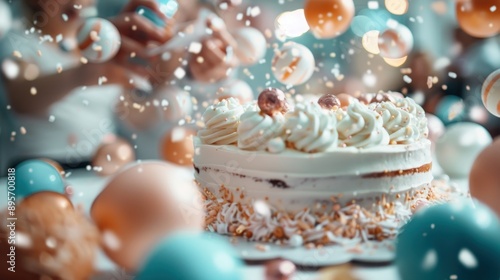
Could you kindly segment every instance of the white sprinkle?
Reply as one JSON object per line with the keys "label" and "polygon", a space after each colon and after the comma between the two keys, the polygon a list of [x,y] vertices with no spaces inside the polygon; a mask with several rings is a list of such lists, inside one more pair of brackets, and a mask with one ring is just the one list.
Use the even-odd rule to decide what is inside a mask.
{"label": "white sprinkle", "polygon": [[37,89],[35,87],[31,87],[30,91],[31,95],[36,95],[37,93]]}
{"label": "white sprinkle", "polygon": [[375,9],[379,9],[379,5],[378,1],[368,1],[368,8],[373,10]]}
{"label": "white sprinkle", "polygon": [[55,121],[55,116],[54,115],[50,115],[48,120],[50,121],[48,122],[52,122],[51,123]]}
{"label": "white sprinkle", "polygon": [[68,21],[68,17],[67,14],[63,13],[65,14],[62,14],[62,17],[63,21],[67,22]]}
{"label": "white sprinkle", "polygon": [[178,67],[174,72],[175,77],[178,79],[180,79],[184,78],[186,73],[184,69],[180,67]]}
{"label": "white sprinkle", "polygon": [[490,11],[493,12],[495,12],[497,9],[498,8],[494,5],[490,7]]}
{"label": "white sprinkle", "polygon": [[58,34],[56,37],[56,42],[58,43],[62,41],[63,39],[63,35],[62,34]]}
{"label": "white sprinkle", "polygon": [[202,44],[198,42],[192,42],[189,46],[188,51],[191,53],[197,54],[200,53],[200,52],[202,48]]}
{"label": "white sprinkle", "polygon": [[462,248],[459,253],[458,259],[466,268],[470,269],[474,269],[477,267],[478,263],[477,259],[471,251],[465,248]]}
{"label": "white sprinkle", "polygon": [[255,7],[253,7],[250,11],[250,16],[253,17],[258,17],[256,16],[260,15],[261,11],[259,7],[257,6]]}
{"label": "white sprinkle", "polygon": [[438,258],[436,250],[430,249],[425,255],[421,265],[422,269],[427,271],[430,270],[431,270],[436,266]]}
{"label": "white sprinkle", "polygon": [[412,80],[408,75],[404,75],[403,78],[404,82],[408,83],[408,84],[412,82]]}

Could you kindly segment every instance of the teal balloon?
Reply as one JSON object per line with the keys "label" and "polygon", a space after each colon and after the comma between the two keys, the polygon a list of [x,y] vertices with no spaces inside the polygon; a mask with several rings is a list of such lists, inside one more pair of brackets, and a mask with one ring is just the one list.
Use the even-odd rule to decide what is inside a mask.
{"label": "teal balloon", "polygon": [[453,202],[430,207],[426,209],[419,210],[407,224],[403,226],[397,238],[395,263],[402,280],[443,279],[500,279],[500,222],[497,216],[486,206],[475,200],[464,200]]}
{"label": "teal balloon", "polygon": [[451,95],[443,97],[440,101],[436,107],[435,115],[442,120],[444,124],[448,124],[459,121],[463,120],[466,115],[465,112],[465,105],[462,99],[459,97]]}
{"label": "teal balloon", "polygon": [[60,193],[64,193],[64,188],[65,186],[62,178],[58,170],[48,163],[40,160],[29,160],[23,162],[16,166],[15,171],[15,188],[14,192],[17,199],[21,198],[43,191],[51,191]]}
{"label": "teal balloon", "polygon": [[147,258],[139,272],[136,280],[161,280],[165,279],[172,280],[237,280],[242,279],[243,263],[235,251],[229,243],[221,237],[204,233],[190,232],[180,232],[163,239],[153,250]]}

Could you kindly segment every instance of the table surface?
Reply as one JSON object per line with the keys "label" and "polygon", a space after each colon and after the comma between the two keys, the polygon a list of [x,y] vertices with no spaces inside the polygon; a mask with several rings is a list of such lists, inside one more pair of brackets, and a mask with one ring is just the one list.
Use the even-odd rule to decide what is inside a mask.
{"label": "table surface", "polygon": [[[81,204],[87,213],[94,199],[106,184],[110,178],[97,176],[94,171],[80,170],[67,171],[66,178],[67,183],[73,187],[74,192],[72,200],[75,205]],[[370,279],[396,280],[399,279],[395,266],[390,264],[365,264],[353,263],[354,273],[359,280]],[[94,278],[94,280],[132,280],[132,277],[125,274],[118,269],[101,253],[96,260],[96,265],[102,273]],[[260,279],[264,279],[264,268],[262,264],[250,264],[245,267],[245,279],[253,280]],[[293,279],[300,280],[321,279],[317,269],[300,270]],[[0,193],[6,193],[6,178],[0,178]],[[6,195],[0,195],[0,209],[6,208]],[[464,180],[461,180],[458,184],[463,185]]]}

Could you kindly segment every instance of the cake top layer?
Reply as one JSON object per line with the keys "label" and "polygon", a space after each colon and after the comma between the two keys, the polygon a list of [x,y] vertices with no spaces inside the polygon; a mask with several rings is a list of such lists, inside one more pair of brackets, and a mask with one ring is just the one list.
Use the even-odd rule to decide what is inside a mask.
{"label": "cake top layer", "polygon": [[329,94],[323,95],[317,102],[311,101],[298,102],[292,107],[287,101],[283,92],[278,89],[269,88],[263,91],[259,96],[257,103],[241,104],[235,98],[230,98],[208,107],[203,116],[205,127],[199,131],[198,135],[202,144],[215,145],[235,145],[242,150],[265,151],[272,153],[280,153],[287,149],[308,153],[317,153],[340,150],[347,147],[362,149],[393,145],[406,145],[418,142],[428,136],[427,120],[423,109],[410,98],[395,98],[396,94],[388,93],[373,95],[364,95],[357,99],[352,98],[346,102],[341,103],[335,95]]}

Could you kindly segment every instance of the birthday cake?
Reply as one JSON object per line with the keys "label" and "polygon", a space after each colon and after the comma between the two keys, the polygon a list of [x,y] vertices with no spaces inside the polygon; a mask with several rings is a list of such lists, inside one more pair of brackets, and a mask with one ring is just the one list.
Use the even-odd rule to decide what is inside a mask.
{"label": "birthday cake", "polygon": [[351,241],[383,240],[395,236],[399,227],[408,220],[415,208],[420,204],[439,199],[431,187],[432,173],[431,143],[427,138],[428,130],[424,110],[410,98],[395,99],[390,93],[380,93],[367,102],[366,96],[361,99],[352,99],[342,104],[336,96],[329,94],[322,96],[319,100],[298,102],[293,106],[288,104],[284,93],[277,89],[270,88],[260,94],[257,102],[242,105],[235,99],[231,98],[209,106],[203,116],[204,126],[194,139],[195,151],[194,159],[195,177],[204,195],[207,210],[206,229],[219,233],[245,237],[251,240],[293,245],[318,245]]}

